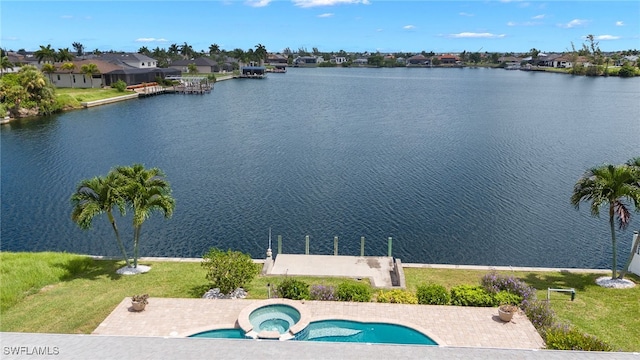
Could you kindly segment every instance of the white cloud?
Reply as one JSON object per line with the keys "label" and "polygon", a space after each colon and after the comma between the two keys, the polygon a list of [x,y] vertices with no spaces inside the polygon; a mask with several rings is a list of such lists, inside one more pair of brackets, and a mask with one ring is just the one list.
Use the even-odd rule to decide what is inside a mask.
{"label": "white cloud", "polygon": [[376,32],[381,32],[384,30],[382,28],[378,28],[377,30],[376,28]]}
{"label": "white cloud", "polygon": [[586,25],[588,21],[587,20],[579,19],[575,19],[565,24],[559,24],[560,27],[567,28],[573,28],[582,26]]}
{"label": "white cloud", "polygon": [[62,19],[71,19],[74,17],[71,15],[64,15],[60,16]]}
{"label": "white cloud", "polygon": [[505,34],[480,33],[466,32],[461,32],[463,33],[453,34],[449,34],[448,37],[453,38],[502,38],[506,36]]}
{"label": "white cloud", "polygon": [[247,5],[253,7],[264,7],[268,5],[273,0],[246,0],[245,3]]}
{"label": "white cloud", "polygon": [[305,8],[321,6],[331,6],[341,4],[361,4],[368,5],[370,4],[369,0],[292,0],[293,4],[297,6]]}
{"label": "white cloud", "polygon": [[539,20],[545,18],[545,15],[543,14],[539,14],[541,15],[537,15],[533,17],[532,18],[532,19]]}
{"label": "white cloud", "polygon": [[505,25],[510,26],[534,26],[543,24],[541,22],[537,22],[529,21],[521,23],[517,23],[512,21],[510,21]]}
{"label": "white cloud", "polygon": [[139,38],[134,41],[136,42],[166,42],[169,40],[162,38]]}
{"label": "white cloud", "polygon": [[616,21],[615,25],[618,26],[623,26],[625,25],[623,21]]}
{"label": "white cloud", "polygon": [[402,27],[404,28],[402,29],[409,30],[415,29],[415,26],[413,25],[407,25]]}
{"label": "white cloud", "polygon": [[619,36],[609,35],[600,35],[593,38],[596,40],[617,40],[621,38]]}
{"label": "white cloud", "polygon": [[319,15],[316,17],[322,18],[326,18],[334,16],[334,13],[324,13]]}
{"label": "white cloud", "polygon": [[460,16],[471,17],[476,16],[473,14],[464,12],[460,12],[459,14]]}

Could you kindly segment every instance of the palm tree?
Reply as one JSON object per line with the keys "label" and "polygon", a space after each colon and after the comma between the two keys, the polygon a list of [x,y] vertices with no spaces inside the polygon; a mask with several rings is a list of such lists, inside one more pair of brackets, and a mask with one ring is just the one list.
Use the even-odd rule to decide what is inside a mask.
{"label": "palm tree", "polygon": [[143,54],[147,56],[150,56],[151,52],[150,51],[146,46],[143,46],[138,49],[138,53]]}
{"label": "palm tree", "polygon": [[254,53],[261,66],[267,59],[267,51],[265,46],[259,43],[260,44],[255,45],[256,51],[255,49]]}
{"label": "palm tree", "polygon": [[214,43],[209,46],[209,52],[210,56],[213,56],[214,54],[218,54],[220,51],[219,45]]}
{"label": "palm tree", "polygon": [[118,246],[125,260],[127,267],[131,267],[128,257],[120,236],[113,213],[114,206],[120,211],[121,215],[125,215],[125,200],[121,193],[121,188],[123,180],[118,173],[112,171],[105,178],[101,177],[96,177],[89,179],[82,180],[77,187],[76,192],[71,196],[71,200],[74,206],[72,213],[71,218],[81,229],[90,229],[94,218],[98,215],[106,213],[109,221],[116,236]]}
{"label": "palm tree", "polygon": [[69,77],[71,85],[71,88],[73,88],[73,80],[71,74],[74,70],[75,70],[76,66],[74,63],[70,62],[66,62],[61,65],[61,70],[68,71],[69,71],[70,77]]}
{"label": "palm tree", "polygon": [[56,56],[56,60],[60,62],[73,60],[74,56],[73,55],[70,51],[69,48],[59,48]]}
{"label": "palm tree", "polygon": [[151,213],[155,211],[160,211],[164,213],[165,219],[171,217],[175,206],[175,201],[171,195],[171,189],[169,183],[165,180],[164,173],[158,168],[145,169],[143,165],[139,164],[135,164],[131,166],[118,167],[114,170],[126,179],[126,183],[122,189],[123,189],[127,203],[131,205],[133,210],[133,221],[134,263],[133,267],[136,268],[139,251],[139,240],[141,231],[141,227],[145,220],[150,217]]}
{"label": "palm tree", "polygon": [[21,67],[19,71],[20,76],[19,79],[20,84],[28,93],[30,98],[34,98],[39,91],[46,86],[46,79],[38,69],[34,66],[30,65],[26,65]]}
{"label": "palm tree", "polygon": [[8,56],[2,56],[0,60],[0,76],[2,76],[3,75],[5,70],[8,69],[13,68],[14,66],[14,64],[10,62]]}
{"label": "palm tree", "polygon": [[73,41],[72,46],[76,51],[76,55],[79,56],[83,56],[84,54],[84,45],[78,42],[74,42]]}
{"label": "palm tree", "polygon": [[56,54],[55,49],[52,48],[50,44],[49,44],[45,47],[42,45],[40,45],[40,49],[36,51],[35,52],[34,54],[39,63],[43,61],[49,61],[53,62],[56,58]]}
{"label": "palm tree", "polygon": [[96,64],[92,63],[88,63],[90,64],[85,64],[81,66],[81,72],[84,74],[89,76],[91,81],[91,88],[93,88],[93,82],[92,84],[93,75],[95,74],[99,74],[100,72]]}
{"label": "palm tree", "polygon": [[617,219],[619,229],[624,229],[629,225],[631,213],[625,200],[634,202],[637,210],[640,205],[640,189],[636,172],[629,165],[603,165],[589,170],[576,182],[570,202],[578,209],[581,201],[591,201],[591,215],[598,218],[602,205],[608,204],[613,257],[612,268],[612,279],[616,279],[617,263],[617,252],[615,230],[615,220]]}
{"label": "palm tree", "polygon": [[194,53],[193,47],[185,42],[181,47],[180,45],[180,54],[186,59],[190,59]]}
{"label": "palm tree", "polygon": [[168,51],[171,54],[178,54],[180,49],[178,45],[174,43],[169,46]]}
{"label": "palm tree", "polygon": [[50,82],[53,82],[51,76],[51,74],[55,72],[56,71],[56,67],[53,64],[47,63],[42,66],[41,71],[47,74],[48,74]]}

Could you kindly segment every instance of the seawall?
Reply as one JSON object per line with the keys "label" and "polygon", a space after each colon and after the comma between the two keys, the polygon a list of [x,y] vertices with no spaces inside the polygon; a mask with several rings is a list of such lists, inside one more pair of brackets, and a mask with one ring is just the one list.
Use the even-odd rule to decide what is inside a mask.
{"label": "seawall", "polygon": [[[477,270],[484,271],[512,271],[535,272],[563,272],[586,273],[610,273],[611,269],[566,268],[534,267],[501,266],[479,265],[435,264],[407,263],[402,263],[402,268],[422,268],[445,269]],[[203,258],[184,258],[162,257],[142,257],[137,259],[140,261],[167,262],[201,262]],[[119,260],[122,259],[118,257],[98,256],[88,255],[97,260]],[[264,264],[265,260],[263,259],[253,259],[254,263]]]}

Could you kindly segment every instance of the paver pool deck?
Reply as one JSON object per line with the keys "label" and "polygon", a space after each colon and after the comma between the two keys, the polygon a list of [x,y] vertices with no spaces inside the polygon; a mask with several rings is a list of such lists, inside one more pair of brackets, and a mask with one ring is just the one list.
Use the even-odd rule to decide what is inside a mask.
{"label": "paver pool deck", "polygon": [[[299,306],[304,307],[310,315],[310,322],[329,319],[341,319],[365,322],[384,322],[400,324],[413,328],[429,336],[441,346],[522,349],[540,349],[544,347],[544,342],[529,320],[522,314],[516,314],[511,322],[505,323],[499,319],[496,308],[485,308],[396,304],[339,302],[327,301],[299,301]],[[278,300],[208,299],[192,299],[150,298],[146,310],[139,312],[130,311],[131,301],[126,297],[99,326],[93,331],[93,335],[117,335],[171,337],[184,337],[207,330],[237,327],[238,316],[244,308],[263,302],[272,302]]]}

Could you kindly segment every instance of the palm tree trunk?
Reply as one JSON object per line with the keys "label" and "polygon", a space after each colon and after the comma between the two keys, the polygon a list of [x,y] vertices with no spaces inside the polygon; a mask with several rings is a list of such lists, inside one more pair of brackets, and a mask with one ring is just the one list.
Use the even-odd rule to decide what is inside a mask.
{"label": "palm tree trunk", "polygon": [[108,212],[108,217],[116,236],[118,246],[125,260],[126,264],[127,267],[131,267],[127,254],[121,239],[119,233],[115,220],[111,212]]}
{"label": "palm tree trunk", "polygon": [[634,244],[633,244],[631,252],[627,261],[621,272],[620,271],[619,279],[623,279],[626,274],[633,259],[635,254],[637,253],[639,245],[640,245],[640,237],[637,232],[634,235]]}
{"label": "palm tree trunk", "polygon": [[134,226],[134,268],[137,268],[139,250],[138,252],[139,235],[140,233],[141,225],[137,226]]}
{"label": "palm tree trunk", "polygon": [[610,203],[609,215],[609,219],[612,239],[612,249],[613,253],[612,264],[612,279],[616,279],[617,263],[617,256],[616,239],[615,234],[614,211],[614,207],[613,203]]}

